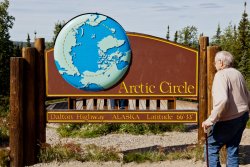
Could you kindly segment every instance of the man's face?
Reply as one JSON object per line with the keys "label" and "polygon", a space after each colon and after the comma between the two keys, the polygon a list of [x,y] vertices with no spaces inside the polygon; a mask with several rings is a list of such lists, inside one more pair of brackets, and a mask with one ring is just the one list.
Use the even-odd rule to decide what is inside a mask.
{"label": "man's face", "polygon": [[223,69],[223,61],[221,60],[215,60],[215,66],[217,71],[218,71],[222,69]]}

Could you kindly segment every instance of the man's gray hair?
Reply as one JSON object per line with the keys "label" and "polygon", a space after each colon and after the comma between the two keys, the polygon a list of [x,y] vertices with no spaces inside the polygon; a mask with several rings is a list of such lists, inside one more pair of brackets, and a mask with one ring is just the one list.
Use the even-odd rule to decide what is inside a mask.
{"label": "man's gray hair", "polygon": [[223,61],[224,64],[226,68],[233,66],[233,64],[234,58],[230,52],[224,51],[219,51],[221,52],[217,52],[215,57],[215,61],[219,61],[219,60]]}

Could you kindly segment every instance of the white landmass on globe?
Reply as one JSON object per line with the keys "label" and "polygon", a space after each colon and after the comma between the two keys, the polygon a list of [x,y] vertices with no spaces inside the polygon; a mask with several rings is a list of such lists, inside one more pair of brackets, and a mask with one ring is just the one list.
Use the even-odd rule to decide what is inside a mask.
{"label": "white landmass on globe", "polygon": [[117,31],[113,28],[110,28],[110,30],[113,34],[114,33]]}
{"label": "white landmass on globe", "polygon": [[86,23],[92,26],[97,26],[98,25],[103,21],[107,19],[107,17],[106,16],[98,15],[99,16],[95,15],[91,15],[90,17],[89,15],[89,19]]}
{"label": "white landmass on globe", "polygon": [[118,51],[117,51],[114,53],[110,54],[110,56],[108,58],[109,61],[113,59],[114,58],[120,58],[122,55],[122,53]]}
{"label": "white landmass on globe", "polygon": [[104,52],[105,52],[109,49],[115,47],[119,47],[125,43],[125,40],[119,40],[110,35],[106,37],[99,42],[98,43],[98,47]]}
{"label": "white landmass on globe", "polygon": [[61,74],[65,73],[69,75],[80,75],[80,73],[76,67],[73,64],[72,56],[70,54],[72,47],[72,45],[76,45],[76,40],[74,34],[75,36],[75,31],[76,30],[72,29],[65,38],[65,42],[63,46],[64,49],[63,50],[57,49],[54,50],[55,54],[55,60],[59,63],[60,67],[64,69],[65,70],[60,70],[59,73]]}
{"label": "white landmass on globe", "polygon": [[[124,61],[128,61],[129,62],[131,60],[128,60],[130,52],[128,52],[123,56],[121,52],[117,51],[107,56],[105,53],[107,50],[115,47],[119,47],[125,43],[125,40],[119,40],[110,35],[101,40],[98,44],[99,49],[98,54],[99,52],[100,59],[98,62],[98,68],[101,69],[95,72],[87,71],[86,71],[82,73],[82,78],[80,82],[82,83],[84,87],[88,87],[89,84],[95,84],[100,86],[105,89],[108,88],[113,85],[113,81],[108,84],[104,84],[104,82],[102,81],[117,79],[121,78],[124,74],[121,74],[121,70],[118,69],[116,64],[119,62],[113,61],[114,59],[112,58],[120,59]],[[125,70],[123,70],[123,71],[127,71]]]}
{"label": "white landmass on globe", "polygon": [[[113,82],[105,83],[105,85],[103,81],[116,79],[120,80],[119,79],[124,75],[122,74],[126,72],[126,70],[119,70],[116,65],[116,62],[114,61],[106,68],[102,69],[95,72],[87,71],[83,72],[81,81],[80,82],[84,85],[82,86],[86,87],[90,84],[94,84],[93,83],[102,87],[105,89],[110,87],[113,86],[114,83]],[[130,50],[129,52],[127,52],[125,56],[122,57],[126,57],[126,61],[130,62],[130,60],[128,60],[130,54]],[[128,66],[124,67],[127,68],[128,68]],[[123,71],[123,73],[120,72]],[[115,55],[114,53],[113,56]],[[109,68],[108,70],[106,69]]]}

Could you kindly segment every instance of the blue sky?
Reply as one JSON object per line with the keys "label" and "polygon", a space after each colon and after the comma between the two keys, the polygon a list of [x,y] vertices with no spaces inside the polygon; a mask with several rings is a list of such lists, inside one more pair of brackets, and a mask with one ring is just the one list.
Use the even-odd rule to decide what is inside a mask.
{"label": "blue sky", "polygon": [[[25,41],[27,37],[28,32],[33,40],[35,30],[37,33],[37,37],[43,37],[47,41],[51,41],[53,36],[53,31],[55,23],[59,21],[67,21],[79,14],[97,12],[107,15],[114,19],[121,24],[126,31],[143,33],[165,38],[168,24],[170,27],[170,37],[172,40],[176,30],[180,30],[186,26],[194,25],[198,28],[198,32],[210,37],[215,34],[218,24],[221,25],[222,30],[231,23],[238,25],[244,9],[244,4],[245,0],[10,0],[9,14],[15,17],[14,26],[10,32],[11,40],[20,41]],[[247,7],[247,11],[249,15],[250,2]]]}

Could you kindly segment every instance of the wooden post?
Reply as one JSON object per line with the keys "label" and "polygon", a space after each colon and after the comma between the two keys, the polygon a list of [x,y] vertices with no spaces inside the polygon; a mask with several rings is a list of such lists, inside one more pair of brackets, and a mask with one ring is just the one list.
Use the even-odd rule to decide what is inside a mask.
{"label": "wooden post", "polygon": [[68,109],[76,109],[76,99],[69,97],[68,98]]}
{"label": "wooden post", "polygon": [[161,107],[160,103],[161,105],[161,101],[162,100],[158,99],[156,101],[156,110],[160,110],[160,105]]}
{"label": "wooden post", "polygon": [[24,97],[23,96],[24,101],[23,106],[24,112],[23,110],[24,116],[24,146],[24,155],[23,153],[24,159],[24,165],[32,165],[36,163],[36,145],[37,147],[36,138],[36,131],[35,133],[36,127],[35,117],[36,118],[35,112],[36,114],[35,107],[35,61],[37,54],[36,48],[32,48],[28,47],[30,48],[23,48],[22,53],[23,58],[25,59],[24,64],[24,93],[23,91]]}
{"label": "wooden post", "polygon": [[93,99],[93,110],[97,110],[98,109],[97,102],[98,99]]}
{"label": "wooden post", "polygon": [[24,61],[23,58],[18,58],[14,57],[16,58],[11,58],[10,63],[10,163],[11,167],[20,167],[24,166],[23,161],[23,106],[23,65]]}
{"label": "wooden post", "polygon": [[208,101],[208,112],[207,117],[211,114],[212,106],[213,105],[212,102],[212,85],[214,76],[216,72],[216,69],[214,65],[214,61],[216,53],[222,49],[218,46],[208,46],[207,49],[207,85]]}
{"label": "wooden post", "polygon": [[[38,143],[46,143],[46,117],[45,98],[45,59],[44,55],[45,45],[45,39],[43,38],[37,38],[35,41],[35,48],[37,49],[38,53],[38,55],[36,61],[36,77],[37,75],[36,82],[36,89],[35,87],[36,93],[36,111],[38,115],[37,116],[37,123],[36,127],[37,139]],[[40,144],[38,145],[38,152],[40,148]]]}
{"label": "wooden post", "polygon": [[108,102],[107,101],[109,100],[106,99],[102,99],[104,100],[103,109],[106,110],[108,109]]}
{"label": "wooden post", "polygon": [[[87,109],[87,99],[82,99],[83,107],[82,106],[83,110],[85,110]],[[105,101],[104,100],[104,104],[105,106]],[[107,104],[106,105],[107,108]],[[107,100],[106,102],[107,103]]]}
{"label": "wooden post", "polygon": [[202,127],[202,123],[205,119],[207,116],[207,47],[209,43],[209,38],[207,37],[203,37],[202,35],[199,40],[200,48],[199,46],[200,59],[199,68],[200,66],[199,75],[199,118],[198,127],[199,125],[198,134],[198,141],[202,144],[204,143],[205,137],[204,139],[205,134]]}
{"label": "wooden post", "polygon": [[135,104],[135,110],[139,110],[140,100],[141,99],[136,99]]}
{"label": "wooden post", "polygon": [[150,108],[150,100],[148,99],[146,99],[146,109],[149,110]]}
{"label": "wooden post", "polygon": [[172,99],[174,100],[170,99],[172,100],[168,100],[168,109],[176,109],[176,98]]}

